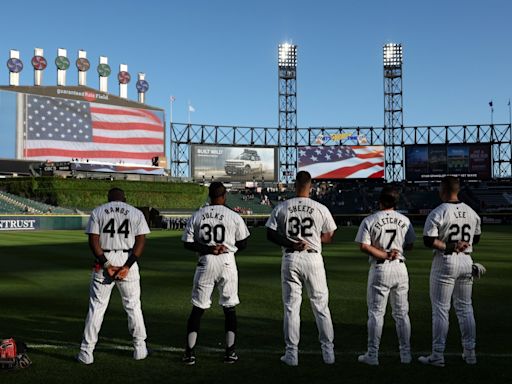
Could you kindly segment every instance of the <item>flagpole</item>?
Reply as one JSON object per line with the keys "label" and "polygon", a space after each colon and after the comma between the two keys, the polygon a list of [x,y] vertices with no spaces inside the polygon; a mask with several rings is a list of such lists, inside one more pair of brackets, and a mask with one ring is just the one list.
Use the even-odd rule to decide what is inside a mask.
{"label": "flagpole", "polygon": [[510,98],[508,102],[509,118],[509,125],[511,125],[512,127],[512,114],[511,103]]}
{"label": "flagpole", "polygon": [[493,102],[492,99],[489,103],[491,118],[491,125],[493,125],[493,116],[494,110],[493,106]]}
{"label": "flagpole", "polygon": [[170,98],[170,122],[172,126],[173,118],[173,106],[174,98],[172,95]]}
{"label": "flagpole", "polygon": [[190,126],[191,122],[191,117],[190,100],[188,102],[188,123]]}

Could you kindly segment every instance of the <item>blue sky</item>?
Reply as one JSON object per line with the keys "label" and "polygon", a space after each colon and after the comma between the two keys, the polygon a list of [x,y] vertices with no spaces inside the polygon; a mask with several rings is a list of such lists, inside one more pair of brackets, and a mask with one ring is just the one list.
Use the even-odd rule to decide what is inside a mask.
{"label": "blue sky", "polygon": [[[382,126],[383,120],[382,45],[387,42],[401,42],[404,47],[404,124],[409,125],[472,123],[488,123],[490,119],[488,103],[492,98],[495,108],[494,121],[508,123],[508,101],[512,93],[512,37],[510,25],[512,2],[506,0],[396,1],[283,1],[199,0],[177,1],[104,1],[71,2],[23,1],[23,10],[4,3],[0,62],[6,63],[10,48],[18,48],[25,63],[21,84],[32,84],[32,70],[29,62],[35,46],[43,48],[50,64],[44,75],[44,85],[55,85],[56,70],[53,61],[58,47],[68,48],[68,57],[75,61],[77,49],[84,48],[95,68],[99,55],[107,55],[115,74],[120,63],[127,63],[133,79],[138,71],[145,72],[151,88],[146,98],[149,104],[165,108],[169,118],[168,96],[175,95],[173,121],[186,123],[188,99],[196,109],[191,122],[234,125],[277,126],[277,45],[285,40],[298,44],[298,125],[302,127],[315,126]],[[97,75],[92,69],[88,76],[88,85],[98,87]],[[77,84],[74,65],[68,73],[68,85]],[[7,83],[8,73],[4,63],[0,68],[1,83]],[[109,90],[115,95],[118,91],[115,77],[110,77]],[[133,80],[129,87],[129,98],[137,98]]]}

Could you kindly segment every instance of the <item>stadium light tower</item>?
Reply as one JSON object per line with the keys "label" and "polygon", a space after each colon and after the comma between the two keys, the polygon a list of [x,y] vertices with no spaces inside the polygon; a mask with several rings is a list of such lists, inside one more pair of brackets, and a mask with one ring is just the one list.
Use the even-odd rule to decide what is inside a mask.
{"label": "stadium light tower", "polygon": [[297,60],[297,46],[289,43],[284,43],[278,45],[278,94],[279,120],[278,124],[279,136],[279,147],[280,179],[287,183],[291,182],[295,176],[297,165],[297,155],[296,151],[297,141],[297,86],[296,82]]}
{"label": "stadium light tower", "polygon": [[397,181],[403,179],[403,154],[401,133],[403,124],[402,64],[403,58],[402,45],[395,43],[384,44],[383,51],[384,85],[384,120],[386,152],[386,179],[389,181]]}

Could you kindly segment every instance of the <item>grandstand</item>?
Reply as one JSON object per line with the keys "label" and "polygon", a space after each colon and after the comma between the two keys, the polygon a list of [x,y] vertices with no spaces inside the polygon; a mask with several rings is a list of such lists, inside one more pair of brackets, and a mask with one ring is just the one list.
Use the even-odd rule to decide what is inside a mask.
{"label": "grandstand", "polygon": [[0,213],[17,214],[21,213],[26,214],[72,214],[77,212],[75,210],[64,208],[43,203],[9,193],[0,191]]}

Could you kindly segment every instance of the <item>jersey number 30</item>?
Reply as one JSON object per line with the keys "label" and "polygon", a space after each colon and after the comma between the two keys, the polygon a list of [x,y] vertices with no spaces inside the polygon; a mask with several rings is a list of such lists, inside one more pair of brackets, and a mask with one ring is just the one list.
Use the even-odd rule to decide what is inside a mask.
{"label": "jersey number 30", "polygon": [[129,233],[129,220],[125,219],[117,229],[117,231],[116,231],[115,226],[115,221],[113,218],[107,222],[102,231],[103,233],[107,233],[110,234],[110,237],[113,238],[116,232],[118,233],[120,234],[124,234],[124,238],[128,238]]}
{"label": "jersey number 30", "polygon": [[200,226],[201,234],[201,238],[205,243],[209,243],[213,239],[215,243],[219,244],[224,242],[225,238],[225,228],[222,224],[218,224],[212,227],[210,224],[204,224]]}

